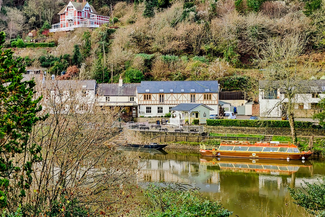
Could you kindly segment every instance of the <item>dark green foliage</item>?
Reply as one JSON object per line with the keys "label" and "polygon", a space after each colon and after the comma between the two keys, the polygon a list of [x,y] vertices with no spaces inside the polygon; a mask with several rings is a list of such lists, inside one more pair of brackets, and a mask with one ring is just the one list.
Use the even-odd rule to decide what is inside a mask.
{"label": "dark green foliage", "polygon": [[320,9],[322,4],[322,0],[308,0],[310,1],[306,1],[305,4],[305,11],[303,11],[306,16],[308,16],[312,15],[315,10]]}
{"label": "dark green foliage", "polygon": [[179,60],[179,57],[174,55],[163,55],[159,57],[166,63],[170,63],[175,62]]}
{"label": "dark green foliage", "polygon": [[159,187],[151,184],[145,192],[145,196],[148,201],[146,206],[142,211],[145,216],[166,217],[171,217],[192,216],[203,217],[207,216],[212,217],[229,217],[232,213],[222,207],[220,203],[216,202],[211,202],[210,200],[204,199],[197,189],[184,185],[174,184],[176,185],[168,185],[165,187]]}
{"label": "dark green foliage", "polygon": [[30,59],[29,56],[26,56],[23,60],[23,64],[27,66],[31,66],[35,59]]}
{"label": "dark green foliage", "polygon": [[148,18],[153,17],[154,17],[155,13],[154,10],[158,3],[157,0],[146,0],[145,5],[145,9],[143,13],[143,16]]}
{"label": "dark green foliage", "polygon": [[74,49],[72,59],[72,64],[78,66],[76,67],[80,68],[82,61],[83,57],[82,59],[82,55],[79,48],[79,45],[74,45]]}
{"label": "dark green foliage", "polygon": [[323,126],[324,128],[325,126],[325,98],[323,98],[319,103],[319,105],[318,103],[320,110],[321,108],[321,112],[318,113],[313,115],[313,119],[318,119],[319,121],[319,125]]}
{"label": "dark green foliage", "polygon": [[224,50],[223,55],[225,60],[233,65],[233,66],[238,67],[240,66],[240,62],[239,58],[240,56],[239,54],[235,52],[235,50],[234,46],[228,46],[227,49]]}
{"label": "dark green foliage", "polygon": [[11,47],[15,47],[22,48],[27,47],[25,48],[41,47],[55,47],[55,43],[54,42],[46,43],[26,43],[21,39],[16,39],[18,40],[13,40],[11,43]]}
{"label": "dark green foliage", "polygon": [[243,0],[236,0],[235,2],[235,6],[236,10],[240,13],[244,13],[245,12],[244,9],[244,4]]}
{"label": "dark green foliage", "polygon": [[89,215],[90,209],[81,204],[76,200],[78,199],[72,199],[74,200],[70,201],[64,198],[64,196],[61,196],[61,199],[58,201],[54,201],[50,210],[51,211],[46,212],[46,215],[49,216],[69,216],[88,217]]}
{"label": "dark green foliage", "polygon": [[84,32],[83,36],[82,36],[84,44],[82,48],[82,55],[84,59],[90,56],[91,46],[91,33],[89,31],[85,31],[87,32]]}
{"label": "dark green foliage", "polygon": [[49,29],[51,29],[51,25],[47,22],[49,21],[45,21],[43,24],[43,25],[39,31],[40,34],[44,33],[42,32]]}
{"label": "dark green foliage", "polygon": [[125,73],[125,82],[128,83],[139,83],[144,80],[144,76],[142,72],[140,70],[129,68],[131,69],[126,70]]}
{"label": "dark green foliage", "polygon": [[[0,34],[0,81],[0,143],[1,151],[0,164],[0,196],[0,208],[6,207],[7,203],[7,195],[10,194],[11,207],[18,206],[17,202],[22,202],[25,192],[29,188],[32,181],[32,164],[41,160],[41,147],[34,144],[28,144],[29,136],[35,123],[47,117],[37,117],[37,113],[43,109],[37,104],[41,101],[41,97],[34,99],[34,93],[35,81],[22,81],[23,77],[22,74],[25,73],[25,68],[22,64],[22,58],[14,60],[12,50],[2,50],[1,46],[4,42],[5,35],[2,31]],[[16,162],[17,155],[26,155],[25,161]],[[18,180],[17,185],[13,183],[9,185],[10,182],[14,182],[14,180]]]}
{"label": "dark green foliage", "polygon": [[171,113],[169,112],[170,113],[166,113],[164,117],[169,118],[171,117]]}
{"label": "dark green foliage", "polygon": [[170,4],[169,0],[158,0],[158,7],[161,8],[167,8]]}
{"label": "dark green foliage", "polygon": [[260,6],[262,5],[265,0],[247,0],[247,5],[250,10],[257,12],[260,10]]}
{"label": "dark green foliage", "polygon": [[[279,121],[275,120],[240,120],[226,119],[222,119],[214,120],[208,119],[207,121],[207,125],[210,126],[228,126],[247,127],[282,127],[289,128],[290,126],[289,121],[283,120]],[[295,128],[312,128],[313,126],[313,122],[295,121]]]}
{"label": "dark green foliage", "polygon": [[203,63],[209,63],[209,62],[208,58],[207,60],[205,56],[196,56],[191,59],[194,61],[199,61]]}
{"label": "dark green foliage", "polygon": [[117,17],[114,17],[112,21],[114,22],[112,23],[116,23],[120,21],[119,20]]}
{"label": "dark green foliage", "polygon": [[251,89],[253,84],[252,82],[257,82],[255,81],[251,81],[251,78],[247,76],[231,76],[229,77],[224,77],[219,79],[218,82],[219,82],[221,87],[224,91],[239,90],[249,90]]}
{"label": "dark green foliage", "polygon": [[325,184],[324,180],[319,180],[319,183],[317,183],[311,184],[305,181],[304,180],[305,186],[300,187],[303,189],[293,189],[289,188],[290,194],[295,201],[296,204],[306,209],[306,211],[316,216],[323,217],[325,216]]}
{"label": "dark green foliage", "polygon": [[65,71],[70,65],[70,55],[68,54],[63,55],[65,56],[55,57],[50,55],[48,56],[42,56],[39,58],[39,62],[40,62],[42,67],[50,68],[49,71],[49,72],[57,74],[60,74],[60,72]]}
{"label": "dark green foliage", "polygon": [[192,122],[192,124],[197,125],[199,125],[199,119],[194,119]]}

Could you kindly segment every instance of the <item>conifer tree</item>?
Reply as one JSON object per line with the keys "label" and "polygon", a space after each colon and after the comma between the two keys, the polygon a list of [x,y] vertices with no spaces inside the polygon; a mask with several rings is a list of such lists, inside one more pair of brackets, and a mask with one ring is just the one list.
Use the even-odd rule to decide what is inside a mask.
{"label": "conifer tree", "polygon": [[76,67],[80,68],[82,61],[82,55],[79,48],[79,45],[74,45],[74,50],[72,60],[72,64],[78,66]]}
{"label": "conifer tree", "polygon": [[34,88],[35,84],[34,80],[27,81],[23,81],[23,75],[25,68],[22,64],[22,59],[18,58],[16,61],[13,57],[13,53],[10,49],[2,50],[2,45],[4,42],[5,36],[4,32],[0,32],[0,122],[0,208],[6,208],[10,211],[16,210],[17,206],[22,203],[28,189],[32,183],[32,169],[33,163],[40,161],[42,158],[41,153],[41,147],[34,144],[29,143],[29,136],[35,123],[47,117],[38,117],[37,114],[42,108],[37,104],[41,101],[41,97],[35,99],[34,94]]}

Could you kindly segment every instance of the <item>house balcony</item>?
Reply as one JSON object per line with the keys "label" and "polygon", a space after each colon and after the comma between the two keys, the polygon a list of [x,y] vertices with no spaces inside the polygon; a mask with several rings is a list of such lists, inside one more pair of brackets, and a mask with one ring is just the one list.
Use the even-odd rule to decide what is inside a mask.
{"label": "house balcony", "polygon": [[73,25],[66,27],[62,27],[61,28],[60,23],[56,23],[58,24],[53,24],[51,29],[48,31],[53,32],[68,31],[72,31],[76,28],[97,28],[100,26],[98,25],[87,23],[82,23],[78,25]]}

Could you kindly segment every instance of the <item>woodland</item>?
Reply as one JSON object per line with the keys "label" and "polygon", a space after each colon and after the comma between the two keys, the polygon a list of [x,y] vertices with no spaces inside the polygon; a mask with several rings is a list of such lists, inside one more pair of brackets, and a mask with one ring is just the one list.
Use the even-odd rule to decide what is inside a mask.
{"label": "woodland", "polygon": [[[246,92],[252,99],[256,99],[258,80],[265,78],[263,71],[265,67],[263,51],[268,41],[275,39],[287,41],[296,38],[304,42],[301,51],[296,59],[298,76],[302,79],[317,79],[324,78],[324,48],[325,44],[324,35],[325,26],[324,21],[324,11],[325,5],[321,0],[299,1],[227,0],[176,1],[162,0],[157,1],[153,0],[129,2],[121,1],[89,1],[100,14],[110,16],[111,22],[96,29],[78,29],[72,32],[44,33],[53,24],[58,22],[58,12],[68,3],[63,1],[38,0],[16,1],[1,0],[1,16],[0,29],[5,31],[7,36],[7,47],[14,47],[12,41],[16,40],[17,44],[14,50],[16,56],[23,57],[27,66],[36,68],[43,67],[52,74],[61,75],[61,71],[67,71],[68,67],[76,66],[78,69],[71,74],[81,79],[96,79],[97,83],[108,82],[116,82],[121,74],[126,82],[138,82],[145,80],[219,80],[222,90],[241,90]],[[36,38],[44,42],[55,43],[55,47],[37,47],[29,46],[28,42]],[[26,35],[31,31],[36,31],[37,35],[31,38]],[[68,75],[63,79],[70,79]]]}

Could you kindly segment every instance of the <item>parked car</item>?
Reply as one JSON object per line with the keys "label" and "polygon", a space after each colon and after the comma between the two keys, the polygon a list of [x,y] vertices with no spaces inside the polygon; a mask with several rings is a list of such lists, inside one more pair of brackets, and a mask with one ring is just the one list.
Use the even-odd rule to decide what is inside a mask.
{"label": "parked car", "polygon": [[232,119],[236,119],[236,114],[235,116],[234,112],[225,112],[224,114],[225,118]]}
{"label": "parked car", "polygon": [[218,115],[216,114],[210,114],[209,119],[219,119]]}
{"label": "parked car", "polygon": [[257,120],[260,119],[256,116],[252,116],[251,115],[250,120]]}

